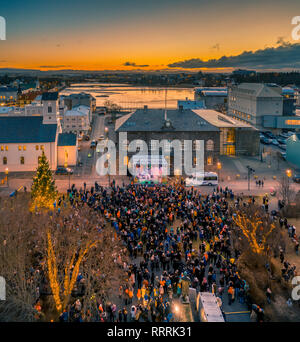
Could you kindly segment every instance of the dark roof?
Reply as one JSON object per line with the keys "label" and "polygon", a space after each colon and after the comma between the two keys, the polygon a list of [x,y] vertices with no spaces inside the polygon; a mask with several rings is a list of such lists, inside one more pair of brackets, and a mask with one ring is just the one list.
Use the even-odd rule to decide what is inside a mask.
{"label": "dark roof", "polygon": [[17,88],[7,87],[0,87],[0,92],[16,92],[19,90]]}
{"label": "dark roof", "polygon": [[58,98],[58,92],[45,92],[47,93],[43,93],[42,96],[42,101],[56,101]]}
{"label": "dark roof", "polygon": [[32,143],[53,142],[55,141],[57,128],[57,124],[43,124],[43,116],[14,116],[12,117],[0,117],[0,143]]}
{"label": "dark roof", "polygon": [[77,137],[76,134],[72,133],[60,133],[58,137],[58,146],[76,146],[77,141]]}
{"label": "dark roof", "polygon": [[167,118],[171,123],[171,127],[167,129],[164,125],[165,122],[164,117],[164,109],[139,109],[134,112],[117,120],[115,129],[119,132],[153,131],[157,132],[170,131],[176,132],[189,131],[219,131],[219,129],[211,124],[191,110],[187,109],[185,110],[175,109],[167,110]]}

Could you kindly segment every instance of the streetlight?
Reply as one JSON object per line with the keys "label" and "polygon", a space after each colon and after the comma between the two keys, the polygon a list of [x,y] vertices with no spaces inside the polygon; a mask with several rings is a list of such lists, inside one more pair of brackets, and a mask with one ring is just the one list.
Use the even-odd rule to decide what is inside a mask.
{"label": "streetlight", "polygon": [[110,185],[110,160],[109,162],[110,158],[110,154],[108,152],[107,156],[108,166],[108,175],[109,187]]}
{"label": "streetlight", "polygon": [[9,169],[7,168],[6,167],[5,171],[7,183],[7,187],[9,187],[9,178],[8,180]]}
{"label": "streetlight", "polygon": [[287,169],[286,172],[287,177],[290,178],[292,177],[292,171],[289,169]]}
{"label": "streetlight", "polygon": [[222,163],[220,162],[217,163],[217,168],[219,171],[218,170],[219,174],[219,179],[221,175]]}
{"label": "streetlight", "polygon": [[251,174],[255,172],[255,170],[249,166],[247,166],[248,172],[248,191],[250,191],[250,180]]}
{"label": "streetlight", "polygon": [[70,189],[70,170],[68,168],[68,164],[69,163],[65,162],[64,165],[68,173],[69,181],[69,185],[68,189]]}
{"label": "streetlight", "polygon": [[105,127],[105,132],[107,135],[108,131],[108,127]]}

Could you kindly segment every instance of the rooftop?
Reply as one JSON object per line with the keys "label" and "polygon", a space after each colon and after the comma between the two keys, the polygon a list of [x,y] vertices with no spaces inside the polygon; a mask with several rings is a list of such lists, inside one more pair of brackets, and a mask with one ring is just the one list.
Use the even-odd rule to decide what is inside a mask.
{"label": "rooftop", "polygon": [[212,125],[219,128],[233,127],[248,128],[254,128],[251,125],[235,119],[219,112],[209,109],[196,109],[198,110],[193,110],[198,116],[202,118],[208,122]]}
{"label": "rooftop", "polygon": [[183,110],[177,109],[173,109],[167,110],[167,119],[172,123],[170,128],[165,127],[165,109],[137,109],[137,110],[116,120],[115,130],[120,132],[139,131],[156,131],[154,132],[167,131],[179,132],[186,131],[218,131],[219,129],[209,123],[209,122],[197,115],[196,110],[184,109]]}
{"label": "rooftop", "polygon": [[42,101],[54,101],[58,100],[58,92],[45,92],[47,93],[43,93],[42,96]]}
{"label": "rooftop", "polygon": [[60,133],[58,136],[58,146],[76,146],[77,142],[77,138],[76,134],[72,133]]}
{"label": "rooftop", "polygon": [[7,116],[5,117],[0,117],[0,143],[39,143],[54,142],[56,138],[57,124],[43,124],[43,116]]}

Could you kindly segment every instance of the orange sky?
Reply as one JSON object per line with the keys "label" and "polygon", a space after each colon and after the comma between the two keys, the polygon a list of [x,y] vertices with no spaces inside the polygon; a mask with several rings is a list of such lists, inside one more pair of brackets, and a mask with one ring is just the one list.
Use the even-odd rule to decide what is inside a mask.
{"label": "orange sky", "polygon": [[215,7],[205,8],[205,12],[195,11],[191,8],[184,10],[184,6],[169,9],[150,16],[143,16],[132,19],[125,16],[104,24],[92,21],[84,25],[79,22],[63,27],[53,25],[50,30],[43,30],[43,26],[28,30],[15,30],[10,36],[8,31],[7,41],[0,41],[0,67],[39,68],[43,66],[61,69],[112,70],[133,70],[139,67],[122,66],[127,61],[140,65],[150,65],[144,70],[155,69],[164,69],[170,63],[192,58],[200,58],[204,60],[212,58],[218,58],[224,55],[236,55],[244,51],[263,49],[268,46],[275,46],[279,37],[283,37],[287,41],[291,41],[291,18],[296,14],[292,7],[274,3],[273,7],[266,12],[266,8],[249,7],[243,10],[237,6],[229,6],[224,2]]}

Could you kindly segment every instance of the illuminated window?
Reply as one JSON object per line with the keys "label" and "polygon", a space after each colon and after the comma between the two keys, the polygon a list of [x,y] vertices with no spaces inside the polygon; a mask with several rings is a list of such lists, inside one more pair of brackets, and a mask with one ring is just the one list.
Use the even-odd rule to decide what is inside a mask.
{"label": "illuminated window", "polygon": [[7,147],[6,145],[5,150],[8,151],[8,146]]}
{"label": "illuminated window", "polygon": [[37,144],[36,146],[36,150],[39,150],[39,146]]}
{"label": "illuminated window", "polygon": [[21,156],[20,159],[20,164],[24,165],[23,164],[25,163],[25,160],[23,156]]}
{"label": "illuminated window", "polygon": [[4,151],[4,146],[1,146],[1,151]]}
{"label": "illuminated window", "polygon": [[44,150],[44,145],[40,145],[40,148],[43,152]]}
{"label": "illuminated window", "polygon": [[7,157],[3,157],[3,164],[6,165],[7,163]]}
{"label": "illuminated window", "polygon": [[212,165],[213,163],[212,157],[210,155],[207,159],[207,165]]}
{"label": "illuminated window", "polygon": [[18,146],[18,150],[21,151],[22,150],[22,146]]}
{"label": "illuminated window", "polygon": [[26,146],[24,144],[23,149],[23,151],[26,151]]}
{"label": "illuminated window", "polygon": [[209,151],[213,151],[214,149],[214,141],[210,139],[206,142],[206,150]]}
{"label": "illuminated window", "polygon": [[285,120],[285,124],[288,125],[300,125],[300,120]]}
{"label": "illuminated window", "polygon": [[125,156],[124,159],[124,166],[127,166],[128,164],[128,156]]}

